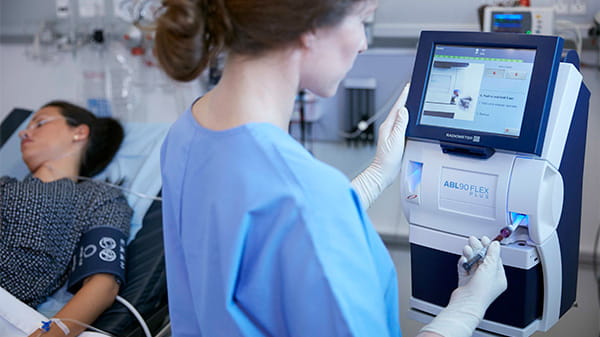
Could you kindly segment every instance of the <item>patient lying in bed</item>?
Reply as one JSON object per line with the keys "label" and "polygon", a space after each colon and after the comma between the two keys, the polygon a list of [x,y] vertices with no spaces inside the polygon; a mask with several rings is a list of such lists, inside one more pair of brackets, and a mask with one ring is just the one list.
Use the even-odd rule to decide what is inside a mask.
{"label": "patient lying in bed", "polygon": [[123,138],[123,128],[113,119],[99,119],[86,110],[66,102],[55,101],[47,104],[35,113],[26,129],[20,132],[22,157],[30,172],[23,180],[7,177],[0,177],[0,287],[30,306],[35,307],[66,282],[69,290],[75,294],[71,299],[54,317],[64,319],[62,326],[53,322],[44,336],[76,336],[85,328],[71,320],[75,320],[90,324],[113,302],[124,279],[125,251],[132,211],[123,195],[119,190],[101,183],[81,178],[94,176],[105,168],[118,150]]}

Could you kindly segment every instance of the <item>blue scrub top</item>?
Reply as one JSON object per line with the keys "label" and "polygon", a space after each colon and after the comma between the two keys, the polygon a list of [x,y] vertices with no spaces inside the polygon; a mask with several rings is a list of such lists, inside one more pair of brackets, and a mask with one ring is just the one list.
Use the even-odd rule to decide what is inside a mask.
{"label": "blue scrub top", "polygon": [[397,282],[396,272],[390,256],[361,206],[358,196],[345,176],[335,169],[317,160],[284,131],[271,124],[253,123],[223,131],[208,130],[197,123],[188,109],[172,127],[163,145],[161,157],[163,188],[164,232],[170,314],[173,336],[400,336]]}

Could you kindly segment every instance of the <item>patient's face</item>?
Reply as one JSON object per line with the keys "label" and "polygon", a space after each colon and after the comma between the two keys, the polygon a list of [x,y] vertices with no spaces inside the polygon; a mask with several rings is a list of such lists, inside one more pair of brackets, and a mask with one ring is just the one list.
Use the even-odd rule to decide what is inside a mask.
{"label": "patient's face", "polygon": [[21,138],[21,150],[23,159],[31,172],[35,172],[43,164],[63,159],[74,154],[80,150],[75,144],[78,140],[74,128],[68,125],[66,120],[57,107],[44,107],[35,113],[30,122],[25,130],[20,131],[19,135]]}

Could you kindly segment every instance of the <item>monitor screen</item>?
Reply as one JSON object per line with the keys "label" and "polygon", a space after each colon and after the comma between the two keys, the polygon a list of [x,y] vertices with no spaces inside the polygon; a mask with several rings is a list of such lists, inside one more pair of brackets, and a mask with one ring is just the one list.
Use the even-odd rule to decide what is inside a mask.
{"label": "monitor screen", "polygon": [[433,60],[425,92],[425,99],[420,121],[421,124],[518,137],[520,133],[536,53],[534,49],[499,48],[476,46],[459,46],[436,44],[434,48]]}
{"label": "monitor screen", "polygon": [[492,12],[492,24],[491,31],[496,32],[526,33],[531,33],[532,25],[531,12]]}
{"label": "monitor screen", "polygon": [[410,116],[407,132],[408,137],[434,140],[439,142],[526,153],[541,154],[549,114],[564,41],[560,37],[509,33],[455,32],[423,31],[420,35],[407,104]]}

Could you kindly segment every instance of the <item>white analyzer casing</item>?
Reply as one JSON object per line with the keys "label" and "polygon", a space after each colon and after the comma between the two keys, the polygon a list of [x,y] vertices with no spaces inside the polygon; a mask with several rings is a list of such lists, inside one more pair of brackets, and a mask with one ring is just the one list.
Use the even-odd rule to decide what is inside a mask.
{"label": "white analyzer casing", "polygon": [[[510,336],[529,336],[538,330],[546,331],[559,320],[562,283],[561,254],[556,230],[560,219],[564,196],[563,179],[558,171],[582,80],[580,72],[571,63],[560,63],[541,156],[498,151],[487,160],[443,153],[438,143],[420,139],[408,139],[402,166],[401,200],[404,212],[410,225],[409,242],[413,244],[460,256],[469,236],[494,238],[505,226],[511,223],[511,214],[527,214],[528,222],[523,225],[508,239],[503,241],[501,256],[504,265],[521,269],[530,269],[540,264],[543,272],[543,294],[542,315],[524,328],[511,326],[487,320],[481,322],[479,329]],[[441,311],[442,307],[411,296],[411,317],[425,322]]]}

